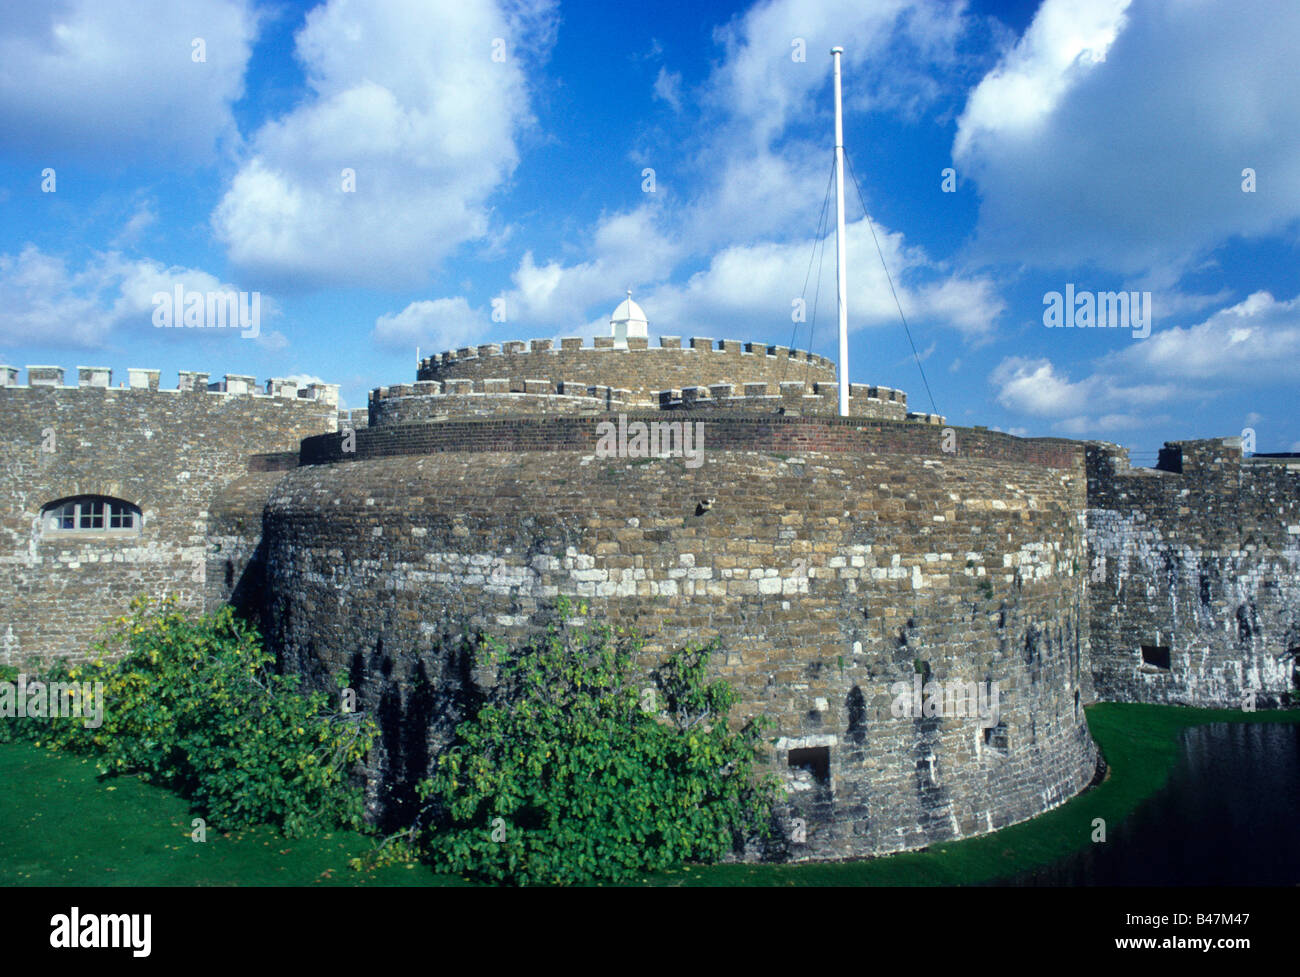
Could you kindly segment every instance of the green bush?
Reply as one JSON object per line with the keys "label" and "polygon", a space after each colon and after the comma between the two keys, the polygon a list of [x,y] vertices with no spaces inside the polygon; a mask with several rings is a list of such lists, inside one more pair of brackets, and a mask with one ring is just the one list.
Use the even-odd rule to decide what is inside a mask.
{"label": "green bush", "polygon": [[774,775],[757,776],[763,718],[732,731],[726,719],[736,697],[725,681],[705,682],[711,646],[687,649],[673,656],[647,683],[636,679],[632,654],[641,647],[636,635],[616,637],[608,627],[579,629],[569,626],[570,604],[560,600],[556,620],[539,639],[509,652],[499,641],[480,640],[478,666],[497,669],[497,686],[473,717],[458,726],[458,743],[440,756],[433,776],[419,785],[421,797],[434,800],[435,820],[425,836],[425,848],[438,869],[502,882],[558,884],[621,879],[688,861],[715,862],[750,839],[767,835],[778,786]]}
{"label": "green bush", "polygon": [[274,674],[273,656],[262,648],[257,631],[237,618],[229,606],[209,616],[189,620],[167,599],[156,606],[142,597],[133,602],[130,613],[114,622],[116,630],[95,646],[96,656],[90,663],[55,667],[42,680],[103,684],[103,723],[90,729],[81,718],[13,721],[8,725],[53,747],[94,755],[102,775],[135,773],[181,792],[220,830],[263,824],[277,825],[291,838],[334,827],[362,827],[363,790],[352,782],[351,766],[365,756],[376,735],[373,722],[357,714],[336,714],[331,697],[321,692],[299,693],[299,677]]}

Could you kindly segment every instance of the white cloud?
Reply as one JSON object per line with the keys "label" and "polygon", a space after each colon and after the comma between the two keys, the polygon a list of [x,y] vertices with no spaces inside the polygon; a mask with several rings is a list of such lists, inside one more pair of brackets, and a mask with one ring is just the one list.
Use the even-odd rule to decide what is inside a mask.
{"label": "white cloud", "polygon": [[1090,71],[1095,71],[1126,22],[1125,12],[1131,0],[1046,0],[1019,42],[972,92],[960,120],[953,157],[963,162],[981,140],[1013,140],[1033,134],[1053,112],[1064,95]]}
{"label": "white cloud", "polygon": [[[679,284],[668,279],[685,256],[682,246],[668,237],[646,209],[602,220],[595,233],[592,260],[569,265],[553,260],[540,265],[529,251],[512,276],[515,287],[505,298],[509,320],[555,326],[570,334],[586,321],[589,308],[612,309],[627,288],[633,288],[657,332],[689,335],[702,329],[728,331],[753,339],[776,338],[788,342],[794,298],[800,297],[808,271],[812,243],[809,239],[785,243],[766,240],[724,248],[711,256],[707,266]],[[952,328],[970,338],[978,338],[993,327],[1005,307],[991,279],[953,275],[929,260],[921,249],[904,247],[902,235],[880,227],[876,230],[909,321]],[[846,227],[847,252],[855,257],[848,298],[851,330],[899,324],[898,312],[865,221],[855,221]],[[835,330],[834,235],[824,243],[818,315],[823,338]],[[816,268],[805,295],[807,318],[812,318]],[[599,317],[585,326],[604,332],[606,320]]]}
{"label": "white cloud", "polygon": [[[923,0],[878,0],[869,4],[856,0],[771,0],[754,4],[747,12],[715,30],[715,39],[724,46],[725,57],[706,85],[705,99],[737,122],[727,136],[746,134],[748,146],[767,146],[793,122],[818,114],[829,117],[829,106],[816,102],[825,98],[830,72],[829,48],[842,45],[844,73],[852,79],[846,90],[857,95],[856,108],[860,111],[914,101],[919,93],[933,94],[933,77],[956,62],[955,40],[966,27],[964,4]],[[795,61],[796,41],[802,42],[804,61]]]}
{"label": "white cloud", "polygon": [[1093,381],[1071,382],[1068,378],[1058,374],[1053,364],[1045,358],[1033,359],[1018,357],[1008,357],[1001,362],[990,377],[991,382],[998,388],[997,399],[1004,407],[1036,416],[1049,416],[1076,413],[1085,409],[1095,389]]}
{"label": "white cloud", "polygon": [[289,374],[283,378],[285,379],[296,382],[300,388],[315,383],[322,384],[332,381],[327,381],[314,374],[302,373],[296,373],[294,374]]}
{"label": "white cloud", "polygon": [[476,344],[492,325],[484,314],[470,307],[465,298],[459,297],[411,302],[400,313],[380,316],[376,321],[372,336],[377,345],[397,351],[413,350],[417,346],[427,353]]}
{"label": "white cloud", "polygon": [[[115,252],[97,252],[79,268],[70,268],[65,259],[28,244],[18,255],[0,254],[0,341],[11,345],[30,344],[89,349],[104,348],[117,330],[152,330],[153,296],[159,292],[171,293],[176,285],[195,292],[239,290],[202,270],[167,265],[148,259],[130,260]],[[260,302],[263,318],[276,313],[273,301],[265,296]]]}
{"label": "white cloud", "polygon": [[[420,284],[461,245],[489,233],[489,198],[512,173],[518,161],[517,134],[531,124],[525,65],[544,56],[555,33],[553,0],[473,1],[432,5],[414,0],[374,5],[332,0],[312,10],[297,37],[297,53],[306,70],[311,96],[285,116],[266,124],[251,138],[251,153],[213,214],[213,225],[233,261],[273,276],[303,281],[398,286]],[[343,192],[343,169],[355,172],[355,192]],[[495,40],[504,40],[505,61],[492,60]]]}
{"label": "white cloud", "polygon": [[[1199,324],[1190,327],[1162,329],[1120,352],[1100,357],[1093,372],[1075,381],[1047,358],[1005,357],[989,376],[998,403],[1009,410],[1039,418],[1054,418],[1053,429],[1065,435],[1084,436],[1110,430],[1151,427],[1171,421],[1169,413],[1150,413],[1156,409],[1204,399],[1217,388],[1264,389],[1270,384],[1300,381],[1300,295],[1290,301],[1277,301],[1267,292],[1257,292],[1241,302],[1218,311]],[[1261,414],[1249,411],[1245,424],[1259,423]]]}
{"label": "white cloud", "polygon": [[[124,152],[123,163],[146,164],[152,159],[209,161],[223,146],[233,146],[238,137],[230,106],[242,96],[244,72],[257,31],[257,16],[246,0],[98,0],[67,0],[55,3],[7,3],[0,24],[0,124],[7,148],[20,148],[52,162],[76,155],[98,163]],[[194,62],[192,39],[203,39],[206,62]]]}
{"label": "white cloud", "polygon": [[267,352],[276,352],[286,348],[291,345],[287,336],[279,330],[263,331],[259,330],[258,334],[251,338]]}
{"label": "white cloud", "polygon": [[655,97],[667,103],[674,112],[680,112],[682,107],[682,98],[681,94],[682,82],[682,77],[680,73],[670,72],[665,67],[661,67],[655,82],[653,90]]}
{"label": "white cloud", "polygon": [[139,203],[121,230],[113,239],[111,243],[114,248],[126,247],[136,244],[147,229],[155,224],[157,220],[157,214],[151,200],[145,200]]}
{"label": "white cloud", "polygon": [[1149,429],[1169,421],[1168,415],[1140,415],[1121,413],[1110,413],[1097,416],[1082,415],[1068,418],[1057,422],[1052,425],[1053,430],[1065,435],[1076,437],[1095,437],[1101,432],[1125,429]]}
{"label": "white cloud", "polygon": [[[665,284],[651,290],[644,305],[654,325],[676,332],[707,322],[712,329],[742,330],[745,336],[759,338],[784,333],[787,338],[792,325],[792,303],[803,291],[813,242],[805,240],[788,243],[764,242],[731,246],[714,255],[706,268],[691,276],[683,285]],[[905,247],[902,234],[877,227],[877,235],[908,321],[950,328],[974,338],[991,329],[1005,307],[990,279],[955,276],[930,261],[921,249]],[[899,325],[898,309],[865,221],[854,221],[846,226],[846,247],[853,266],[847,298],[850,330]],[[835,273],[833,234],[825,243],[817,326],[823,339],[835,332]],[[817,272],[815,267],[806,289],[807,318],[812,318]],[[807,336],[807,325],[799,330]]]}
{"label": "white cloud", "polygon": [[[1089,263],[1130,274],[1186,270],[1210,250],[1235,235],[1254,237],[1284,232],[1300,217],[1300,158],[1287,137],[1300,113],[1300,86],[1277,83],[1294,72],[1295,51],[1300,47],[1300,19],[1291,0],[1265,0],[1245,6],[1228,0],[1154,0],[1129,6],[1122,0],[1044,0],[1026,34],[970,96],[952,148],[959,175],[976,182],[982,203],[973,252],[982,260],[1065,266]],[[1249,166],[1257,172],[1257,192],[1242,193],[1242,171]]]}
{"label": "white cloud", "polygon": [[[804,139],[810,120],[829,122],[829,47],[843,43],[860,111],[895,104],[883,91],[906,92],[905,102],[935,95],[921,78],[937,64],[952,64],[954,39],[965,27],[963,4],[908,0],[866,5],[849,0],[812,4],[798,0],[762,2],[714,32],[725,56],[707,80],[689,96],[702,104],[700,143],[678,167],[657,166],[659,189],[652,200],[628,212],[602,216],[590,232],[585,259],[568,262],[527,253],[514,274],[510,317],[572,331],[596,309],[612,308],[627,286],[636,289],[656,329],[668,332],[739,330],[741,336],[789,338],[792,299],[802,291],[812,244],[814,218],[826,192],[829,162],[825,138]],[[880,241],[908,317],[952,327],[970,338],[987,334],[1004,308],[992,279],[955,274],[906,244],[901,234],[882,230]],[[854,268],[848,305],[853,329],[898,322],[898,314],[864,221],[849,222],[849,251]],[[662,69],[656,82],[657,97],[686,102],[677,77]],[[823,313],[835,304],[833,242],[822,282]],[[677,186],[699,187],[688,199],[673,193]],[[806,61],[793,60],[795,39],[801,42]],[[636,156],[655,167],[654,150]],[[914,57],[896,58],[900,46]],[[603,329],[603,317],[587,324]]]}
{"label": "white cloud", "polygon": [[1261,291],[1232,306],[1219,310],[1199,324],[1185,328],[1158,329],[1148,338],[1115,357],[1112,365],[1134,373],[1186,380],[1233,380],[1251,383],[1300,379],[1300,295],[1289,301],[1277,301],[1269,292]]}

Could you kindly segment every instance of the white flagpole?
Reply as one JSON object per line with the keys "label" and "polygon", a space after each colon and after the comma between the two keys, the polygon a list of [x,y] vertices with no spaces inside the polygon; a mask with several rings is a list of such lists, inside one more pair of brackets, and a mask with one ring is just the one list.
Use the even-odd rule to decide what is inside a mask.
{"label": "white flagpole", "polygon": [[841,89],[841,55],[844,49],[838,46],[831,49],[834,72],[835,130],[837,217],[836,241],[837,245],[837,272],[839,351],[838,389],[839,395],[839,415],[846,417],[849,413],[849,378],[848,355],[847,302],[844,190],[844,156]]}

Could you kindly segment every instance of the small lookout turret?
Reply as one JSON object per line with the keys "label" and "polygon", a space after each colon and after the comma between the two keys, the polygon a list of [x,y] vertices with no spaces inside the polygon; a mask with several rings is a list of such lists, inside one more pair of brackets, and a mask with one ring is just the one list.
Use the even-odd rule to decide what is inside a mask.
{"label": "small lookout turret", "polygon": [[615,340],[616,345],[625,346],[629,337],[645,339],[648,335],[648,322],[642,308],[632,300],[632,293],[629,288],[626,300],[619,304],[612,314],[610,322],[611,334]]}

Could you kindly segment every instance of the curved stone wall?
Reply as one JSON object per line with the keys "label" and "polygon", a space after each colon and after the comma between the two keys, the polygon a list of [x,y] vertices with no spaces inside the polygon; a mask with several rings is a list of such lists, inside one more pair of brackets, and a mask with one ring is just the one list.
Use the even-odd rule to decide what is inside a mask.
{"label": "curved stone wall", "polygon": [[[1056,806],[1083,788],[1094,774],[1096,755],[1081,709],[1092,697],[1088,667],[1083,511],[1085,482],[1078,447],[1001,439],[1041,450],[1058,465],[1009,460],[1008,451],[926,457],[887,437],[852,447],[740,450],[707,444],[703,464],[691,469],[677,459],[605,459],[578,449],[449,451],[430,456],[366,456],[347,464],[305,466],[287,473],[272,492],[264,523],[268,638],[286,666],[323,681],[341,669],[386,730],[371,773],[375,813],[390,812],[452,734],[464,693],[481,680],[445,637],[465,624],[507,636],[524,634],[556,596],[567,593],[588,602],[593,617],[647,632],[646,667],[687,642],[717,636],[723,645],[714,666],[740,691],[739,715],[767,714],[777,725],[772,761],[791,787],[792,816],[807,821],[806,843],[793,845],[795,858],[826,858],[889,852],[990,831]],[[894,715],[898,682],[908,689],[920,675],[939,682],[997,683],[1001,724],[990,728],[978,717]],[[580,424],[559,418],[533,423],[540,428]],[[883,424],[885,434],[918,426]]]}
{"label": "curved stone wall", "polygon": [[472,418],[505,418],[523,415],[593,415],[627,408],[627,404],[611,397],[548,393],[473,392],[378,396],[379,392],[405,388],[381,388],[371,394],[368,423],[377,427],[420,421],[441,421]]}
{"label": "curved stone wall", "polygon": [[612,339],[597,339],[594,347],[582,347],[580,339],[563,339],[557,348],[550,339],[469,347],[423,360],[416,376],[419,381],[466,379],[478,381],[505,379],[511,391],[524,391],[526,381],[545,380],[553,390],[561,383],[582,386],[602,385],[630,391],[632,402],[651,404],[659,391],[695,385],[762,383],[778,384],[784,381],[835,383],[835,363],[815,354],[768,344],[693,338],[684,347],[676,337],[661,337],[659,348],[649,347],[645,340],[630,339],[626,347],[614,347]]}

